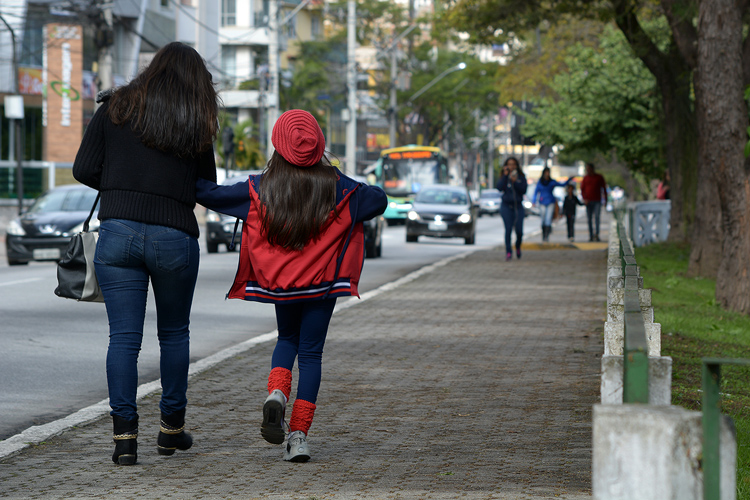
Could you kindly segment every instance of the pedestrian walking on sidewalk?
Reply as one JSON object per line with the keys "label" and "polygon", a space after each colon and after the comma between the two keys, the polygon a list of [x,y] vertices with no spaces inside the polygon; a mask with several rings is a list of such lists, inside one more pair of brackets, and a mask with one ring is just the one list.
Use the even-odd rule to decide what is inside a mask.
{"label": "pedestrian walking on sidewalk", "polygon": [[575,185],[570,182],[567,186],[567,193],[563,202],[563,206],[562,210],[563,214],[566,218],[568,239],[572,243],[575,238],[575,222],[577,206],[584,205],[575,193]]}
{"label": "pedestrian walking on sidewalk", "polygon": [[[272,357],[267,387],[269,394],[263,406],[261,434],[269,443],[280,444],[287,440],[283,453],[284,460],[303,463],[311,458],[306,436],[313,420],[320,383],[322,354],[329,324],[337,297],[356,295],[364,257],[364,235],[362,222],[384,213],[388,198],[380,188],[356,182],[332,166],[324,154],[325,140],[317,121],[309,112],[291,109],[280,116],[271,132],[274,152],[263,173],[250,176],[247,181],[227,187],[199,179],[197,200],[207,208],[244,219],[238,271],[228,297],[275,304],[278,338]],[[288,427],[285,420],[286,405],[290,398],[294,360],[298,362],[299,376],[296,395]]]}
{"label": "pedestrian walking on sidewalk", "polygon": [[99,237],[95,257],[95,269],[105,302],[109,324],[109,344],[106,361],[109,398],[113,420],[115,448],[112,460],[119,465],[131,465],[137,462],[138,414],[136,400],[138,381],[137,361],[142,341],[149,281],[153,289],[156,304],[162,392],[160,403],[161,425],[156,444],[159,455],[172,455],[176,449],[185,450],[192,446],[192,437],[184,431],[189,353],[189,319],[199,264],[199,229],[195,214],[195,185],[198,178],[216,181],[213,142],[218,132],[218,102],[211,75],[197,51],[176,41],[165,46],[157,52],[149,66],[127,85],[101,96],[101,104],[87,128],[73,166],[75,179],[101,192]]}
{"label": "pedestrian walking on sidewalk", "polygon": [[607,199],[606,182],[602,175],[595,172],[595,166],[591,163],[586,163],[586,174],[581,183],[581,194],[586,208],[589,231],[589,241],[600,241],[599,237],[600,227],[600,215],[602,202],[606,203]]}
{"label": "pedestrian walking on sidewalk", "polygon": [[560,186],[567,186],[571,179],[566,180],[565,182],[561,183],[554,179],[552,179],[549,167],[544,167],[541,177],[536,186],[532,202],[534,204],[538,203],[541,207],[542,233],[542,241],[547,242],[552,231],[552,223],[555,210],[558,206],[557,201],[553,193],[554,188]]}
{"label": "pedestrian walking on sidewalk", "polygon": [[502,193],[500,213],[505,227],[505,241],[506,261],[511,261],[512,255],[511,236],[514,229],[516,233],[516,240],[515,245],[517,258],[521,259],[521,248],[523,236],[523,223],[525,215],[525,210],[523,204],[523,198],[527,190],[528,184],[525,176],[519,165],[518,160],[514,157],[508,157],[504,163],[501,176],[497,183],[496,188]]}

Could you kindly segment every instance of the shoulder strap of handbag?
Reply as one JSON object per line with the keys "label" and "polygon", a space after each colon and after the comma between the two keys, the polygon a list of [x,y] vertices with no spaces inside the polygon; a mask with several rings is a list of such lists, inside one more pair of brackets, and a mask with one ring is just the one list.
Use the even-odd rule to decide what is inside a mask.
{"label": "shoulder strap of handbag", "polygon": [[101,192],[98,192],[95,200],[88,216],[84,223],[83,228],[83,232],[88,232],[89,230],[89,224],[92,217],[95,209],[99,201]]}

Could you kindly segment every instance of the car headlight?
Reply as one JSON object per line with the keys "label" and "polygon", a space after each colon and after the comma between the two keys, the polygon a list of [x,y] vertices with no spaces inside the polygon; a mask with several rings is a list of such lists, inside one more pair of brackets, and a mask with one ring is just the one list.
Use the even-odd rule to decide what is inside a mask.
{"label": "car headlight", "polygon": [[14,219],[15,220],[11,220],[7,228],[7,234],[15,236],[22,236],[26,234],[26,233],[19,221]]}
{"label": "car headlight", "polygon": [[528,209],[532,207],[532,203],[530,201],[524,200],[522,203],[522,204],[524,207],[524,208]]}
{"label": "car headlight", "polygon": [[221,215],[215,212],[208,212],[206,216],[206,220],[209,222],[220,222],[221,220]]}
{"label": "car headlight", "polygon": [[418,213],[416,211],[412,210],[408,212],[407,216],[409,220],[415,221],[420,219],[420,217]]}
{"label": "car headlight", "polygon": [[459,223],[467,223],[471,222],[471,214],[467,213],[464,213],[459,216],[457,220],[458,220]]}

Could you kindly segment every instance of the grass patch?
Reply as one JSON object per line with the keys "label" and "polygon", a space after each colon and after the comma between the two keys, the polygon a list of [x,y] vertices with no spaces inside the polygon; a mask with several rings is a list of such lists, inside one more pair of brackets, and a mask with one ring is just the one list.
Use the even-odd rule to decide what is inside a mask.
{"label": "grass patch", "polygon": [[[645,288],[651,288],[656,322],[661,324],[662,355],[671,356],[673,360],[672,403],[693,410],[701,410],[701,357],[750,358],[750,317],[727,311],[715,303],[715,280],[687,277],[689,247],[670,243],[662,243],[637,248],[636,259],[641,269]],[[722,411],[734,420],[737,430],[737,500],[750,500],[750,367],[722,366],[721,405]]]}

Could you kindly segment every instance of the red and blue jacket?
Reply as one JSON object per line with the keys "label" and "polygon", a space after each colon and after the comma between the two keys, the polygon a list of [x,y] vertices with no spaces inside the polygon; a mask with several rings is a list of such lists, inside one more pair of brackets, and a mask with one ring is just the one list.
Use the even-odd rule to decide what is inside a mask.
{"label": "red and blue jacket", "polygon": [[308,242],[302,250],[293,250],[270,244],[265,236],[261,234],[261,203],[258,191],[262,175],[252,175],[244,182],[226,186],[201,179],[197,182],[196,201],[209,209],[242,219],[243,223],[239,263],[234,283],[227,297],[269,303],[289,303],[353,295],[359,296],[357,288],[364,262],[364,231],[362,222],[384,213],[388,200],[382,189],[355,181],[337,170],[336,201],[337,217],[333,211],[320,236]]}

